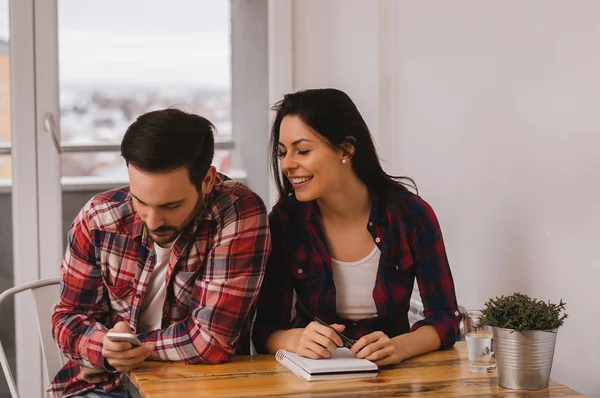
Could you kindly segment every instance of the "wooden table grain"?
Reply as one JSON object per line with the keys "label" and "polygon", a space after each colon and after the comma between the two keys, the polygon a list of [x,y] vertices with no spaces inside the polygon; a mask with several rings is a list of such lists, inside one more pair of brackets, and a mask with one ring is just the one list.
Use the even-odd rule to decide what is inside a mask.
{"label": "wooden table grain", "polygon": [[505,389],[498,386],[496,373],[482,374],[470,372],[465,342],[459,342],[452,349],[426,354],[394,366],[382,368],[376,378],[306,382],[276,361],[273,355],[240,356],[225,364],[213,365],[187,365],[158,362],[147,362],[129,374],[129,388],[133,397],[152,398],[238,397],[392,397],[404,396],[439,397],[581,397],[582,395],[567,387],[552,381],[547,389],[534,391],[514,390]]}

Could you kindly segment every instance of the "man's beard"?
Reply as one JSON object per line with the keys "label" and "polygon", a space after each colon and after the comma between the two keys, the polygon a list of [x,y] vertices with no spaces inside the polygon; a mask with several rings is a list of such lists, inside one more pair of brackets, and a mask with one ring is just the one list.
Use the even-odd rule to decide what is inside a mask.
{"label": "man's beard", "polygon": [[164,225],[154,230],[150,230],[144,222],[144,228],[148,231],[151,238],[154,242],[160,245],[168,244],[172,242],[177,239],[180,234],[197,216],[203,209],[204,203],[201,193],[194,208],[190,214],[182,224],[180,228],[174,226]]}

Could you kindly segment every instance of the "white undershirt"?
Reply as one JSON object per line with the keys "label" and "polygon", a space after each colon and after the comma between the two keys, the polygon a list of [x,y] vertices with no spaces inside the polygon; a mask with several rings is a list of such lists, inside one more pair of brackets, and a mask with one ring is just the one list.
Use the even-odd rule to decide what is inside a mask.
{"label": "white undershirt", "polygon": [[162,316],[166,293],[166,276],[169,260],[174,244],[171,244],[169,248],[163,248],[154,242],[154,249],[156,253],[156,263],[151,275],[142,304],[139,319],[138,330],[142,333],[147,332],[161,328]]}
{"label": "white undershirt", "polygon": [[332,263],[334,282],[336,289],[336,307],[338,315],[347,319],[358,320],[377,316],[377,310],[373,296],[379,262],[381,253],[376,245],[373,250],[368,256],[361,260],[354,262],[343,262],[332,258]]}

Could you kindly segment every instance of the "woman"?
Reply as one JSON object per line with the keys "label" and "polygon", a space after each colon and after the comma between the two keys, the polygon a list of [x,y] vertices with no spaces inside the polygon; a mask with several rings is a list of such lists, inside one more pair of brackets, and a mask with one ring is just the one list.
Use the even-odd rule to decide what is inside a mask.
{"label": "woman", "polygon": [[[270,214],[273,247],[259,301],[253,339],[257,352],[264,353],[285,349],[310,358],[330,358],[332,349],[344,345],[339,333],[357,341],[350,348],[358,358],[366,358],[381,366],[396,363],[414,356],[453,345],[459,334],[460,314],[457,309],[453,282],[436,216],[430,206],[422,199],[408,190],[404,182],[413,180],[389,176],[382,170],[368,127],[351,99],[344,92],[334,89],[315,89],[289,94],[274,106],[276,114],[271,134],[272,169],[280,198]],[[409,328],[407,313],[415,277],[425,306],[425,318]],[[294,293],[296,297],[295,317],[290,317]],[[332,326],[320,324],[315,317]]]}

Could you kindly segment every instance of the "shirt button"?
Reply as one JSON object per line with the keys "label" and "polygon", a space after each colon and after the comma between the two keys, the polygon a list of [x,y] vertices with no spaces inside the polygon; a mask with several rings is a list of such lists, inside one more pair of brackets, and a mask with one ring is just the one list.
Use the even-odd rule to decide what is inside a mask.
{"label": "shirt button", "polygon": [[380,242],[380,238],[378,236],[375,240],[376,243],[379,243]]}
{"label": "shirt button", "polygon": [[301,274],[303,273],[303,269],[299,268],[301,269],[298,269],[298,273]]}
{"label": "shirt button", "polygon": [[369,221],[369,226],[373,226],[373,221]]}
{"label": "shirt button", "polygon": [[141,296],[142,295],[138,293],[134,296],[139,299]]}
{"label": "shirt button", "polygon": [[459,316],[460,315],[459,311],[455,311],[454,314],[455,316]]}

